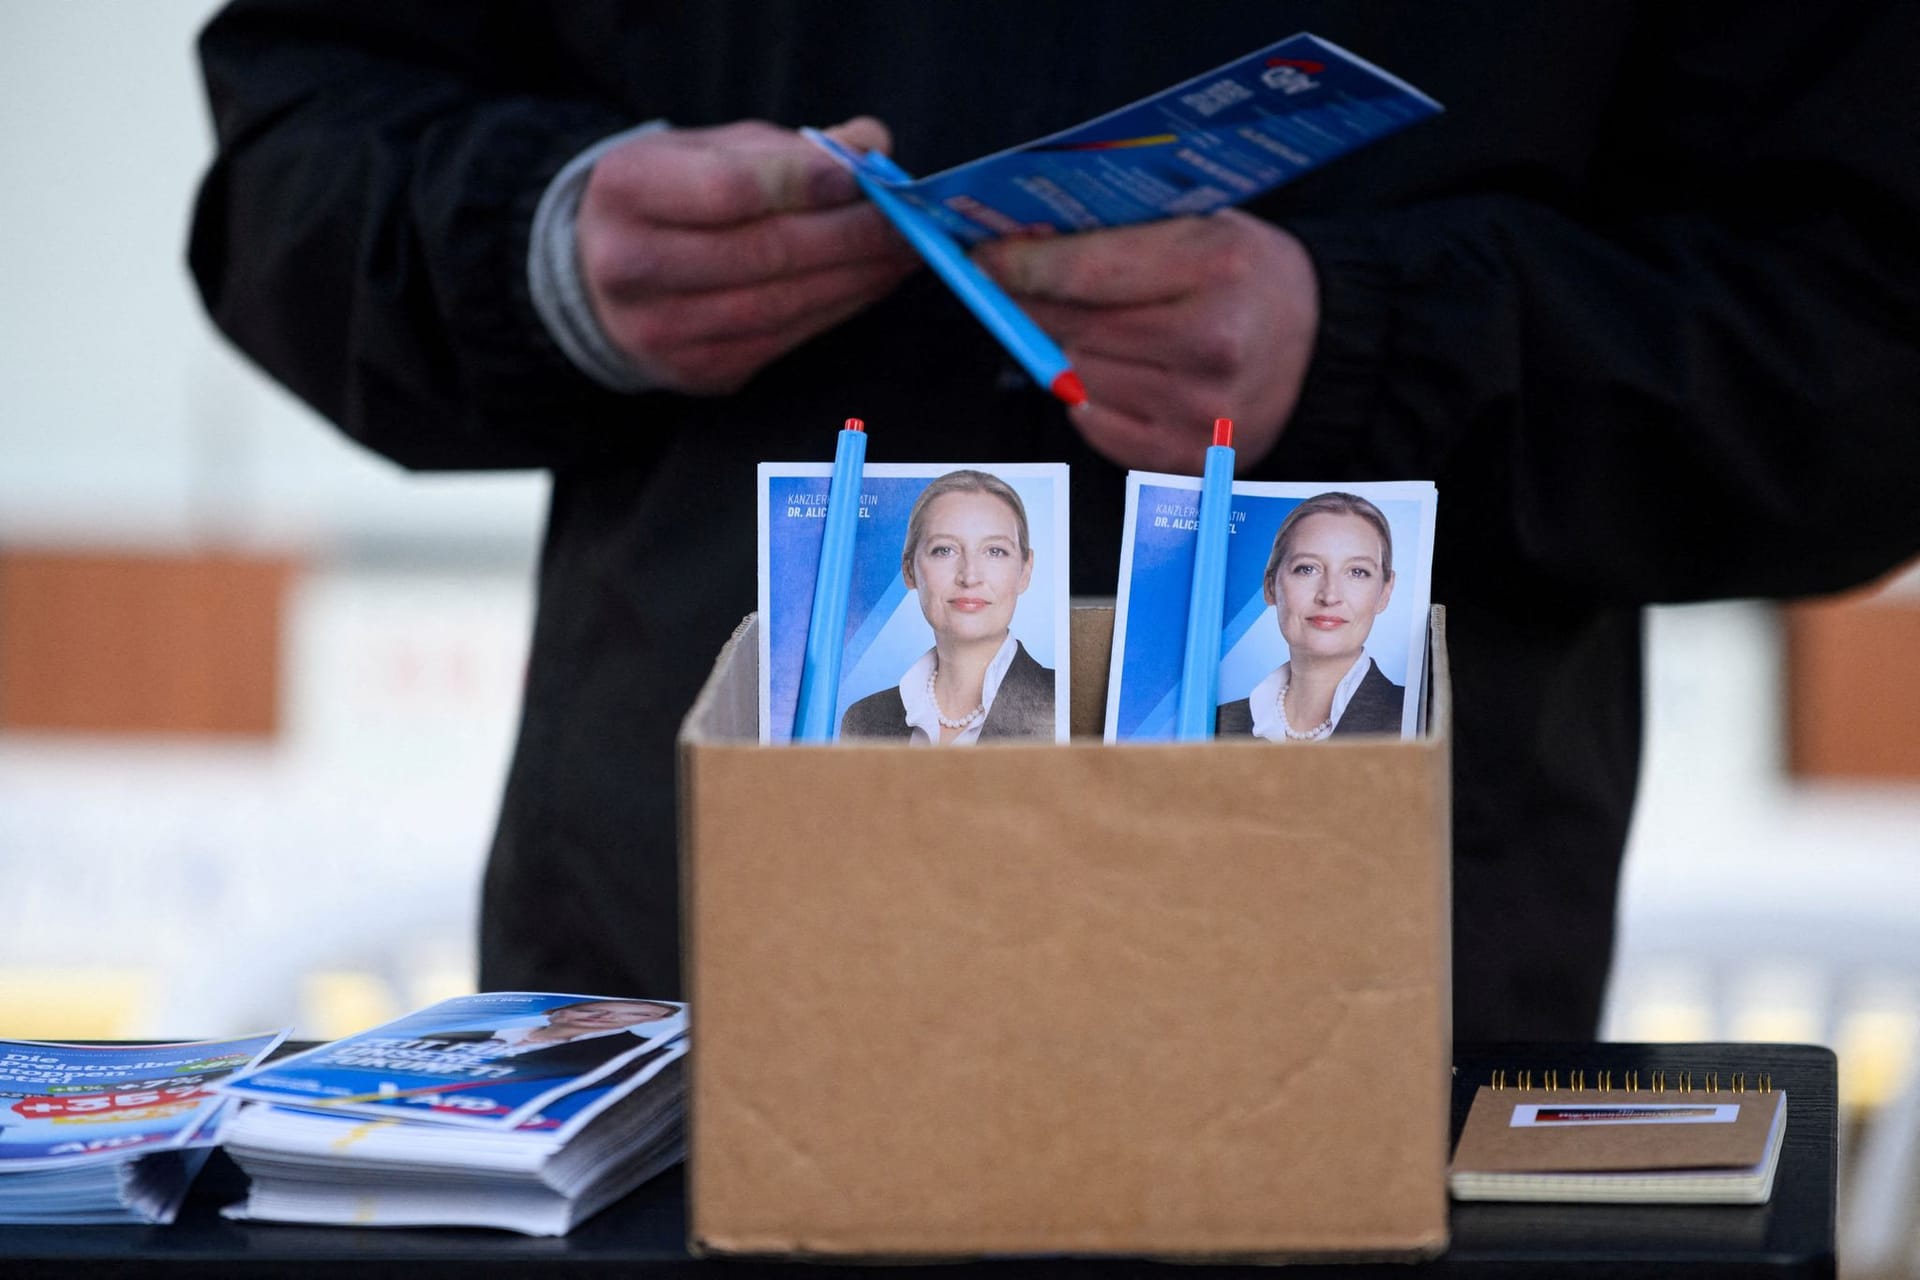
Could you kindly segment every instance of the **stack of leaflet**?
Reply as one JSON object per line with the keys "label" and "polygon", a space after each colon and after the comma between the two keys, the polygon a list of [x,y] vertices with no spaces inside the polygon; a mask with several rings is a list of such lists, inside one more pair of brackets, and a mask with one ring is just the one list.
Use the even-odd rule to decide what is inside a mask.
{"label": "stack of leaflet", "polygon": [[224,1212],[235,1218],[356,1225],[496,1227],[533,1235],[559,1235],[681,1159],[684,1153],[684,1091],[680,1060],[687,1050],[685,1005],[644,999],[510,992],[459,997],[228,1081],[226,1091],[249,1102],[221,1128],[220,1141],[251,1180],[248,1198]]}
{"label": "stack of leaflet", "polygon": [[129,1045],[86,1045],[0,1040],[0,1218],[7,1224],[166,1223],[172,1222],[191,1182],[211,1151],[214,1130],[231,1104],[211,1087],[235,1072],[257,1065],[283,1038],[283,1032],[215,1042]]}

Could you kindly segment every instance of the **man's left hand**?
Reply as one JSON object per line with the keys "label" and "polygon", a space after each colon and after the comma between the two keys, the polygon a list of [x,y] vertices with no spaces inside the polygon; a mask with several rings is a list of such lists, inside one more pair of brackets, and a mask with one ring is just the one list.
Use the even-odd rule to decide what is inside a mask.
{"label": "man's left hand", "polygon": [[1311,259],[1299,241],[1283,230],[1238,211],[1072,235],[997,241],[977,251],[977,260],[1067,352],[1084,381],[1091,404],[1073,414],[1074,424],[1097,451],[1124,467],[1198,474],[1216,416],[1235,420],[1236,461],[1242,471],[1272,451],[1296,402],[1312,351],[1318,319],[1318,286]]}

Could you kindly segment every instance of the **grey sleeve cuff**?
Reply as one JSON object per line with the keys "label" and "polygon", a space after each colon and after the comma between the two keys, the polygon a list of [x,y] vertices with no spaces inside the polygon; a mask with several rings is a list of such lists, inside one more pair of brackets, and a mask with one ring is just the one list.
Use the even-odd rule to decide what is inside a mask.
{"label": "grey sleeve cuff", "polygon": [[576,250],[576,221],[582,197],[595,161],[605,152],[633,138],[669,127],[665,120],[655,120],[600,140],[570,160],[548,185],[535,211],[528,246],[528,281],[533,307],[555,344],[580,371],[607,389],[624,393],[642,392],[659,385],[648,373],[614,345],[601,328],[586,293]]}

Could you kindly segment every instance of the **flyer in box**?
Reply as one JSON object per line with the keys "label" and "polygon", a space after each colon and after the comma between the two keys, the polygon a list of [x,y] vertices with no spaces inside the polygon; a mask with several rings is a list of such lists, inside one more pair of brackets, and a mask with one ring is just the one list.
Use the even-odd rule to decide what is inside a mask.
{"label": "flyer in box", "polygon": [[[877,464],[864,467],[835,722],[840,740],[896,741],[918,745],[1067,738],[1069,709],[1068,470],[1065,464]],[[761,463],[759,470],[760,741],[791,742],[825,521],[831,465],[823,463]]]}
{"label": "flyer in box", "polygon": [[[1420,730],[1436,494],[1431,482],[1416,481],[1340,484],[1237,481],[1233,488],[1218,694],[1218,736],[1308,740],[1366,732],[1412,737]],[[1129,475],[1104,736],[1107,741],[1159,741],[1172,739],[1195,554],[1199,478],[1133,471]],[[1331,706],[1299,723],[1281,710],[1298,670],[1302,692],[1322,673],[1333,672]],[[1297,717],[1300,696],[1289,702]]]}

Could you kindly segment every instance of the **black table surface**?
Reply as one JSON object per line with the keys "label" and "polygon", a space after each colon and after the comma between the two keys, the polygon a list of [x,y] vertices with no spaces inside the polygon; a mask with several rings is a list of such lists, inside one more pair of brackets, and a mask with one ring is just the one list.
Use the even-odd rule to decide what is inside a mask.
{"label": "black table surface", "polygon": [[[1758,1044],[1576,1045],[1516,1044],[1458,1047],[1452,1123],[1456,1138],[1474,1090],[1497,1068],[1615,1070],[1771,1073],[1774,1085],[1789,1095],[1787,1130],[1772,1199],[1762,1206],[1658,1206],[1454,1203],[1449,1250],[1424,1264],[1353,1264],[1288,1267],[1285,1276],[1366,1277],[1750,1277],[1834,1275],[1837,1072],[1832,1052],[1815,1046]],[[868,1280],[911,1274],[927,1280],[928,1266],[859,1265],[689,1258],[685,1249],[685,1185],[678,1169],[658,1178],[559,1239],[480,1230],[323,1227],[226,1221],[217,1211],[242,1193],[241,1174],[216,1153],[176,1222],[167,1226],[0,1226],[0,1276],[121,1277],[405,1277],[409,1280],[531,1274],[547,1277],[637,1275],[653,1280],[700,1274],[711,1280],[807,1267],[813,1275],[842,1269]],[[1047,1258],[937,1264],[939,1280],[1042,1275],[1067,1280],[1152,1274],[1176,1280],[1272,1275],[1271,1267],[1171,1264],[1131,1259]]]}

